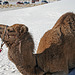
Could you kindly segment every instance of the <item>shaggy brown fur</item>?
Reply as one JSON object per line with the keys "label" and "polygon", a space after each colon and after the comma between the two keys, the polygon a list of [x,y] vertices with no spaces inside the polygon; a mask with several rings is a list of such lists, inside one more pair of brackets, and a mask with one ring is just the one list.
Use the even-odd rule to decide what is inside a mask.
{"label": "shaggy brown fur", "polygon": [[[38,51],[37,49],[37,54],[33,55],[35,54],[32,53],[34,48],[34,43],[32,37],[28,31],[28,28],[24,25],[20,24],[16,24],[12,26],[10,26],[6,28],[6,25],[0,25],[0,36],[4,42],[7,46],[9,50],[8,51],[8,56],[10,60],[14,63],[20,72],[24,75],[67,75],[68,73],[68,69],[70,68],[74,68],[75,66],[75,14],[71,13],[67,13],[62,16],[61,17],[57,22],[53,28],[47,32],[45,34],[42,38],[39,44]],[[3,38],[4,36],[4,40]]]}

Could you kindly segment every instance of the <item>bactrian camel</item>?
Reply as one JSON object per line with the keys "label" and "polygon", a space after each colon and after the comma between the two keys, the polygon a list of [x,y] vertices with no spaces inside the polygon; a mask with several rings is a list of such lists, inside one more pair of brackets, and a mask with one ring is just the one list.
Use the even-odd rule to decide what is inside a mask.
{"label": "bactrian camel", "polygon": [[19,71],[24,75],[68,75],[69,71],[69,69],[75,68],[75,14],[73,13],[67,13],[63,15],[58,19],[58,20],[52,29],[47,31],[41,39],[37,50],[37,54],[33,54],[34,46],[34,42],[32,36],[28,30],[28,27],[22,24],[15,24],[11,26],[3,25],[1,23],[0,28],[0,37],[4,43],[8,48],[8,57],[16,66]]}

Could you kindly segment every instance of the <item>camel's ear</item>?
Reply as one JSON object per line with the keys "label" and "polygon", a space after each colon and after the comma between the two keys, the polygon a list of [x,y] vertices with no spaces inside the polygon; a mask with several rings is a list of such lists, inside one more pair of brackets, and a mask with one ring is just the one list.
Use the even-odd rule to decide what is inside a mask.
{"label": "camel's ear", "polygon": [[24,33],[28,32],[28,28],[24,25],[18,25],[18,27],[17,25],[15,29],[19,37],[20,36],[24,34]]}
{"label": "camel's ear", "polygon": [[20,29],[20,33],[22,34],[28,32],[28,28],[26,26],[22,26]]}
{"label": "camel's ear", "polygon": [[19,30],[20,33],[18,34],[22,35],[27,32],[28,32],[28,28],[26,26],[22,26],[21,28],[20,26],[20,32]]}

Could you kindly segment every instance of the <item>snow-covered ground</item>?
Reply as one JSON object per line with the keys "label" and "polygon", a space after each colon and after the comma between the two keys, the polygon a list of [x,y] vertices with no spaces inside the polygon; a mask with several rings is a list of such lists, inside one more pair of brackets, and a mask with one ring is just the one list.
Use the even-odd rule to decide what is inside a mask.
{"label": "snow-covered ground", "polygon": [[[29,29],[29,33],[30,31],[32,35],[35,43],[35,49],[33,50],[37,50],[37,49],[40,39],[46,31],[50,30],[54,25],[58,19],[61,15],[67,12],[74,12],[75,14],[75,0],[63,0],[56,2],[43,5],[32,7],[20,9],[15,10],[5,11],[0,12],[0,24],[3,24],[11,26],[12,25],[16,23],[23,24],[25,24]],[[18,71],[13,63],[8,59],[8,55],[7,54],[8,50],[6,46],[4,44],[2,53],[0,53],[0,75],[21,75]],[[70,75],[75,75],[75,73],[73,74],[71,73]],[[1,39],[0,42],[1,44]]]}

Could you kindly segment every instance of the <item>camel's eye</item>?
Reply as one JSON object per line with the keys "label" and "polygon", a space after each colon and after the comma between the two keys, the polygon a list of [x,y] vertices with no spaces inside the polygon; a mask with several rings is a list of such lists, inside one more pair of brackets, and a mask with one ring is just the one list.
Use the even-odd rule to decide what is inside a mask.
{"label": "camel's eye", "polygon": [[8,32],[15,32],[14,28],[13,30],[8,29]]}

